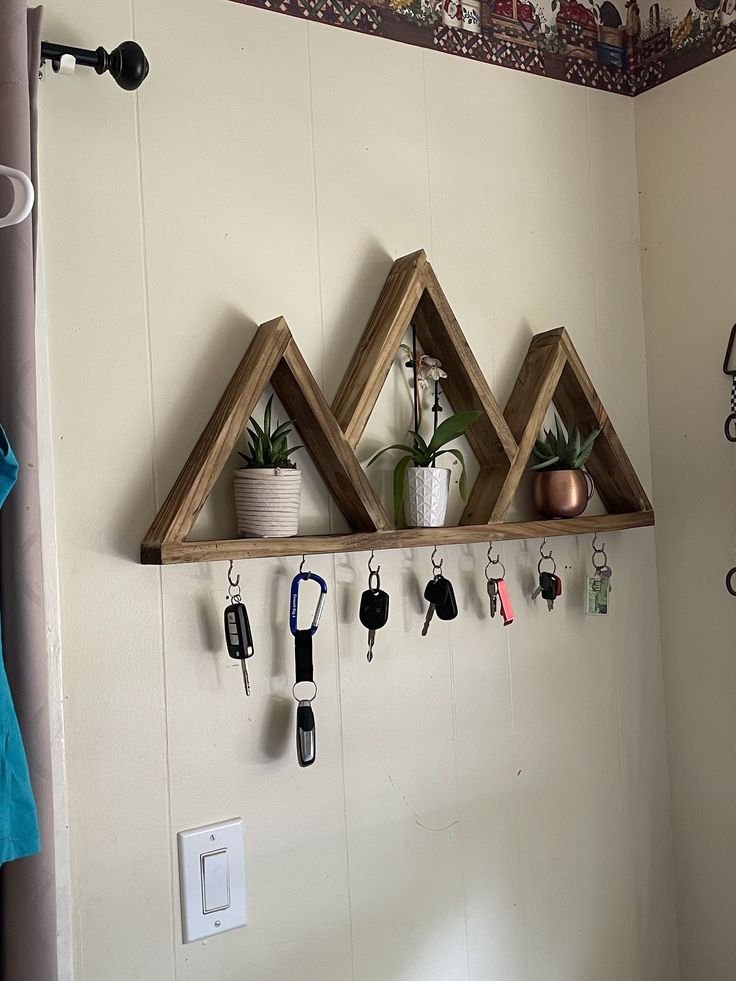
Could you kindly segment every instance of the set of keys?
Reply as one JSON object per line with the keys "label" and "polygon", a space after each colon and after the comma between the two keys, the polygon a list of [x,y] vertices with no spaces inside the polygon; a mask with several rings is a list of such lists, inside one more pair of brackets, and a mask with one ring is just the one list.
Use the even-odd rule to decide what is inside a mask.
{"label": "set of keys", "polygon": [[376,631],[387,624],[389,609],[389,595],[380,587],[380,566],[375,570],[370,567],[375,553],[372,552],[368,565],[369,569],[369,577],[368,588],[362,593],[360,602],[359,615],[360,622],[368,631],[368,641],[367,662],[372,662]]}
{"label": "set of keys", "polygon": [[597,533],[593,539],[593,550],[592,561],[594,569],[594,575],[586,578],[586,615],[606,615],[609,611],[609,595],[612,590],[611,580],[612,576],[612,571],[609,565],[605,549],[605,544],[597,546]]}
{"label": "set of keys", "polygon": [[250,686],[247,665],[247,660],[254,655],[254,647],[248,615],[240,593],[240,576],[233,578],[233,564],[231,560],[228,575],[229,584],[228,593],[229,604],[224,611],[224,625],[227,650],[230,657],[240,661],[241,665],[246,696],[250,696]]}
{"label": "set of keys", "polygon": [[548,610],[551,612],[554,608],[555,600],[562,595],[562,580],[553,572],[539,571],[539,584],[532,595],[532,599],[536,599],[541,594],[542,598],[547,601]]}
{"label": "set of keys", "polygon": [[[488,552],[488,561],[486,565],[485,572],[487,583],[487,591],[489,599],[489,610],[491,618],[495,618],[499,609],[503,618],[504,626],[509,626],[513,621],[514,617],[507,586],[505,582],[505,567],[499,557],[491,558],[493,543],[489,543]],[[501,574],[497,576],[492,576],[489,571],[493,565],[501,565]]]}
{"label": "set of keys", "polygon": [[[539,585],[532,594],[532,599],[536,599],[540,594],[546,602],[550,613],[554,608],[555,600],[561,596],[563,591],[562,580],[556,574],[556,563],[552,555],[551,548],[547,555],[544,551],[546,536],[540,547],[540,558],[538,564]],[[551,572],[542,570],[543,561],[552,561],[553,568]]]}
{"label": "set of keys", "polygon": [[435,562],[436,547],[432,552],[433,577],[427,584],[424,591],[424,599],[429,603],[422,630],[422,636],[426,636],[435,613],[440,620],[447,621],[455,619],[459,613],[453,587],[451,582],[443,576],[442,571],[443,559],[439,563]]}

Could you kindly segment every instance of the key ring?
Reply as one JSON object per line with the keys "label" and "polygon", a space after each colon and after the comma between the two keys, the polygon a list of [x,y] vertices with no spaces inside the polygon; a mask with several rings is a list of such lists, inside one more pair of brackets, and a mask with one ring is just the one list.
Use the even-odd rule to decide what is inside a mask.
{"label": "key ring", "polygon": [[[489,582],[493,579],[505,579],[505,566],[499,555],[495,558],[490,558],[494,543],[490,541],[487,556],[488,562],[485,567],[485,577]],[[500,565],[502,571],[500,577],[492,577],[489,573],[489,569],[491,565]]]}
{"label": "key ring", "polygon": [[435,556],[438,550],[438,546],[435,545],[431,556],[431,560],[433,568],[434,575],[435,579],[442,575],[442,569],[444,558],[440,559],[439,563],[435,563]]}
{"label": "key ring", "polygon": [[[593,549],[592,562],[594,568],[597,573],[609,568],[608,565],[607,555],[605,549],[605,543],[603,543],[601,547],[596,544],[597,537],[597,531],[593,537],[593,541],[592,545]],[[596,555],[603,555],[603,563],[601,564],[596,561]]]}
{"label": "key ring", "polygon": [[725,582],[726,588],[730,595],[736,597],[736,586],[734,586],[734,578],[736,578],[736,567],[734,567],[727,573]]}
{"label": "key ring", "polygon": [[234,579],[233,576],[234,564],[232,558],[229,563],[228,576],[228,580],[229,584],[228,589],[228,598],[235,604],[242,603],[242,598],[240,590],[240,577],[239,573]]}
{"label": "key ring", "polygon": [[[312,701],[316,699],[318,691],[316,682],[304,680],[305,681],[296,681],[292,687],[292,694],[295,700],[299,702],[307,702],[311,704]],[[314,688],[314,692],[310,698],[300,698],[296,693],[297,686],[302,684],[312,684]]]}

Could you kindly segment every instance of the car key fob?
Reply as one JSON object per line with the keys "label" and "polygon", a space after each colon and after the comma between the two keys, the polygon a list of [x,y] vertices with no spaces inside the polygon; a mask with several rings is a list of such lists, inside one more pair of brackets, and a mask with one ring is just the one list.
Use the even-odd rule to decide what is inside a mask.
{"label": "car key fob", "polygon": [[436,605],[436,614],[438,619],[446,621],[454,619],[458,616],[458,609],[453,587],[450,581],[443,578],[443,580],[446,585],[447,594],[444,600]]}
{"label": "car key fob", "polygon": [[246,608],[243,603],[234,603],[225,608],[224,615],[225,635],[228,653],[231,658],[241,660],[253,656],[254,650],[252,636]]}

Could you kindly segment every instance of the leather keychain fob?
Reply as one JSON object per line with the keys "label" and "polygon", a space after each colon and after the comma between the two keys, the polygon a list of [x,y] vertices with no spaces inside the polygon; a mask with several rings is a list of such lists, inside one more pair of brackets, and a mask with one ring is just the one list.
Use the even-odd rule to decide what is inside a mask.
{"label": "leather keychain fob", "polygon": [[316,759],[316,732],[314,714],[310,702],[302,699],[298,704],[296,726],[296,744],[299,767],[306,767],[312,765]]}

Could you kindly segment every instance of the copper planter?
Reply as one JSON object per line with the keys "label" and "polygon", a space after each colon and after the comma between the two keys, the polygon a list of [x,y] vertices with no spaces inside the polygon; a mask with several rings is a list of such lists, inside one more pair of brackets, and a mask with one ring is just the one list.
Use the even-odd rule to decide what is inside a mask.
{"label": "copper planter", "polygon": [[535,508],[543,515],[550,518],[570,518],[578,516],[583,513],[594,491],[593,480],[587,472],[580,470],[537,471],[534,476],[533,489],[533,500]]}

